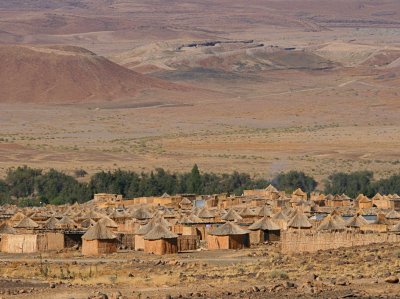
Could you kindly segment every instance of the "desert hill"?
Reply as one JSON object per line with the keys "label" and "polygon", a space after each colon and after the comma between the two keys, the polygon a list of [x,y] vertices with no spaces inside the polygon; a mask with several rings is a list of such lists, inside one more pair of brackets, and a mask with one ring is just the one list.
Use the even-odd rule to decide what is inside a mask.
{"label": "desert hill", "polygon": [[110,58],[115,62],[133,70],[147,73],[163,71],[185,71],[185,75],[190,70],[194,71],[201,70],[247,73],[252,73],[267,70],[295,69],[300,70],[312,70],[329,69],[336,65],[329,60],[303,49],[281,47],[252,40],[210,40],[212,41],[192,42],[183,44],[178,42],[153,43],[116,55]]}
{"label": "desert hill", "polygon": [[0,102],[27,102],[54,103],[91,102],[117,100],[127,100],[147,89],[180,89],[177,86],[157,79],[153,79],[122,67],[85,49],[72,46],[27,46],[5,45],[0,47],[0,79],[1,83],[0,88]]}

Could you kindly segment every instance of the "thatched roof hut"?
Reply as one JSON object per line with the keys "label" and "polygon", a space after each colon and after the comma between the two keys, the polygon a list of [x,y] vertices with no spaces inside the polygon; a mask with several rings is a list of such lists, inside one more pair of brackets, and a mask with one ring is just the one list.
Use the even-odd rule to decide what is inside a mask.
{"label": "thatched roof hut", "polygon": [[99,220],[98,223],[100,223],[109,228],[113,230],[114,230],[118,229],[118,225],[115,221],[110,218],[106,216],[105,216]]}
{"label": "thatched roof hut", "polygon": [[335,219],[332,215],[327,215],[329,216],[326,216],[318,227],[317,230],[320,231],[341,231],[346,229],[345,224],[336,220]]}
{"label": "thatched roof hut", "polygon": [[346,227],[355,228],[360,228],[360,227],[365,225],[369,225],[369,223],[362,215],[358,214],[355,215],[349,219],[348,220],[346,223]]}
{"label": "thatched roof hut", "polygon": [[166,239],[170,239],[177,238],[178,236],[170,231],[168,228],[160,223],[156,223],[152,228],[144,237],[145,240],[151,240]]}
{"label": "thatched roof hut", "polygon": [[312,228],[312,224],[309,221],[307,217],[304,213],[299,210],[297,210],[297,211],[293,217],[288,223],[288,227],[290,228],[303,229],[308,229]]}
{"label": "thatched roof hut", "polygon": [[14,228],[21,229],[34,229],[39,227],[39,224],[34,221],[28,217],[25,216],[19,223],[14,226]]}
{"label": "thatched roof hut", "polygon": [[272,217],[272,212],[270,208],[271,207],[269,207],[265,205],[258,211],[257,215],[260,217]]}
{"label": "thatched roof hut", "polygon": [[98,240],[109,240],[116,239],[116,235],[109,229],[103,224],[99,223],[96,223],[96,225],[92,227],[90,227],[87,231],[82,237],[83,240],[89,240],[87,241]]}
{"label": "thatched roof hut", "polygon": [[0,237],[3,234],[15,234],[16,232],[17,231],[6,223],[4,223],[0,225]]}
{"label": "thatched roof hut", "polygon": [[252,218],[256,216],[256,213],[252,211],[252,210],[247,207],[245,207],[239,214],[241,217],[246,218]]}
{"label": "thatched roof hut", "polygon": [[280,226],[276,223],[269,217],[263,217],[263,218],[257,221],[247,228],[251,231],[250,234],[250,243],[253,244],[262,243],[266,241],[279,241],[280,239],[280,230],[281,230]]}
{"label": "thatched roof hut", "polygon": [[84,228],[88,228],[93,226],[96,225],[96,221],[93,221],[95,220],[88,218],[90,219],[86,219],[81,222],[81,227]]}
{"label": "thatched roof hut", "polygon": [[67,216],[65,216],[60,220],[59,221],[57,225],[59,228],[66,229],[76,229],[79,225],[77,223]]}
{"label": "thatched roof hut", "polygon": [[59,220],[55,217],[53,216],[47,220],[43,225],[43,228],[53,230],[58,228],[58,226]]}
{"label": "thatched roof hut", "polygon": [[249,230],[270,230],[268,231],[280,230],[280,228],[271,218],[267,217],[263,217],[263,218],[257,221],[248,227]]}
{"label": "thatched roof hut", "polygon": [[249,235],[250,231],[242,229],[238,225],[231,222],[226,222],[226,223],[215,229],[209,232],[209,234],[207,237],[208,248],[211,250],[216,249],[239,249],[251,246],[250,245]]}
{"label": "thatched roof hut", "polygon": [[230,209],[225,215],[220,218],[226,221],[240,221],[244,219],[235,211],[236,210]]}
{"label": "thatched roof hut", "polygon": [[152,216],[148,209],[145,207],[143,206],[141,207],[132,213],[132,217],[139,220],[147,220],[152,218]]}
{"label": "thatched roof hut", "polygon": [[394,220],[400,219],[400,213],[393,209],[394,210],[391,210],[387,213],[385,217],[387,218],[385,219]]}
{"label": "thatched roof hut", "polygon": [[152,253],[160,255],[177,253],[178,249],[177,240],[178,236],[170,231],[168,228],[160,223],[156,223],[153,227],[144,237],[144,251],[148,253]]}
{"label": "thatched roof hut", "polygon": [[117,237],[111,230],[101,223],[98,223],[94,226],[89,228],[87,232],[82,236],[82,255],[92,255],[107,254],[112,253],[117,251]]}
{"label": "thatched roof hut", "polygon": [[198,213],[197,216],[201,219],[207,219],[209,220],[215,217],[214,213],[213,213],[208,209],[206,208],[208,207],[206,207],[202,208]]}
{"label": "thatched roof hut", "polygon": [[400,222],[397,223],[397,224],[393,226],[390,230],[391,232],[400,233]]}

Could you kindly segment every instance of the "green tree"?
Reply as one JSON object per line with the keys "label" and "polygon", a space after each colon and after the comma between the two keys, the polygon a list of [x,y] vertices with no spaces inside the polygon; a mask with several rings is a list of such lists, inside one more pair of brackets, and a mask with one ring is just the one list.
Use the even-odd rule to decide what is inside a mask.
{"label": "green tree", "polygon": [[188,176],[187,186],[187,190],[185,190],[189,193],[193,193],[198,194],[202,193],[202,180],[198,166],[195,164],[192,169],[189,178]]}
{"label": "green tree", "polygon": [[308,193],[314,191],[317,185],[317,183],[313,177],[307,176],[304,172],[292,171],[288,171],[290,172],[278,174],[273,181],[275,186],[280,190],[285,190],[283,191],[293,192],[295,189],[300,188],[304,191]]}
{"label": "green tree", "polygon": [[10,195],[14,196],[18,198],[32,196],[34,195],[34,186],[35,178],[40,176],[43,170],[30,168],[26,166],[22,166],[24,167],[19,167],[15,169],[10,169],[7,171],[6,180],[5,178],[6,183],[9,187]]}

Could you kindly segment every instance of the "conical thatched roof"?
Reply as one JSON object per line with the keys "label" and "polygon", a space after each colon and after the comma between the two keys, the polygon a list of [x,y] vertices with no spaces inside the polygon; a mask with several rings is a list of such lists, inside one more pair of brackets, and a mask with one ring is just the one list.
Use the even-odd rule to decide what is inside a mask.
{"label": "conical thatched roof", "polygon": [[188,198],[184,197],[180,202],[179,204],[182,205],[192,205],[192,203]]}
{"label": "conical thatched roof", "polygon": [[82,217],[79,218],[82,219],[87,219],[92,218],[90,219],[98,220],[104,217],[105,215],[102,214],[93,210],[90,211],[82,216]]}
{"label": "conical thatched roof", "polygon": [[225,215],[220,218],[227,221],[240,221],[244,219],[235,211],[236,210],[231,209],[225,214]]}
{"label": "conical thatched roof", "polygon": [[331,214],[332,217],[334,221],[335,221],[341,225],[347,226],[346,225],[346,221],[335,209]]}
{"label": "conical thatched roof", "polygon": [[148,209],[144,207],[141,207],[132,213],[132,217],[136,219],[141,220],[151,219],[152,217],[152,216],[148,210]]}
{"label": "conical thatched roof", "polygon": [[252,217],[257,215],[251,210],[247,207],[240,212],[240,216],[245,217]]}
{"label": "conical thatched roof", "polygon": [[159,223],[167,227],[171,227],[173,225],[165,219],[162,215],[158,215],[153,218],[155,221],[155,223]]}
{"label": "conical thatched roof", "polygon": [[203,222],[201,218],[200,218],[194,214],[190,214],[188,218],[194,223],[201,223]]}
{"label": "conical thatched roof", "polygon": [[351,200],[351,199],[348,195],[347,196],[344,192],[341,196],[343,200]]}
{"label": "conical thatched roof", "polygon": [[226,223],[215,229],[209,232],[210,235],[224,236],[231,235],[240,235],[247,234],[250,232],[247,230],[245,230],[241,228],[236,224],[232,222],[226,222]]}
{"label": "conical thatched roof", "polygon": [[109,228],[118,228],[118,224],[113,220],[110,218],[106,216],[105,216],[98,221],[98,222],[104,225]]}
{"label": "conical thatched roof", "polygon": [[379,193],[375,193],[377,194],[373,197],[372,196],[372,200],[382,200],[383,198],[383,196],[378,192]]}
{"label": "conical thatched roof", "polygon": [[148,233],[155,225],[156,223],[156,219],[153,218],[146,224],[142,226],[136,230],[135,234],[140,235],[144,235]]}
{"label": "conical thatched roof", "polygon": [[278,192],[278,191],[274,186],[270,184],[270,185],[267,186],[265,190],[265,191],[270,192]]}
{"label": "conical thatched roof", "polygon": [[248,229],[251,230],[269,230],[273,231],[280,230],[280,228],[271,218],[267,217],[263,217],[263,218],[257,221],[250,226],[249,227]]}
{"label": "conical thatched roof", "polygon": [[82,239],[89,241],[94,240],[109,240],[116,239],[116,235],[114,235],[112,231],[104,225],[100,223],[98,223],[94,226],[90,227],[87,231],[82,237]]}
{"label": "conical thatched roof", "polygon": [[369,224],[368,221],[361,215],[357,214],[352,217],[346,222],[346,227],[354,227],[358,228],[364,225],[368,225]]}
{"label": "conical thatched roof", "polygon": [[299,188],[295,190],[292,194],[295,195],[300,196],[304,196],[307,194],[302,190],[300,189],[302,188]]}
{"label": "conical thatched roof", "polygon": [[44,224],[43,227],[46,229],[57,229],[58,227],[59,220],[53,216],[47,220]]}
{"label": "conical thatched roof", "polygon": [[267,206],[266,205],[264,206],[259,210],[257,214],[259,215],[257,216],[266,217],[272,217],[272,213],[271,209]]}
{"label": "conical thatched roof", "polygon": [[89,228],[89,227],[97,225],[96,224],[96,222],[92,219],[86,219],[81,222],[81,227],[85,228]]}
{"label": "conical thatched roof", "polygon": [[14,228],[24,228],[31,229],[38,228],[39,226],[37,223],[28,217],[24,217],[19,223],[14,226]]}
{"label": "conical thatched roof", "polygon": [[60,221],[59,219],[58,225],[59,227],[63,227],[72,228],[78,227],[78,224],[70,218],[68,216],[64,216]]}
{"label": "conical thatched roof", "polygon": [[393,226],[390,230],[392,232],[400,232],[400,222],[397,223],[397,224]]}
{"label": "conical thatched roof", "polygon": [[400,213],[394,210],[392,210],[388,212],[385,217],[388,219],[400,219]]}
{"label": "conical thatched roof", "polygon": [[340,222],[336,221],[332,215],[328,215],[321,223],[317,229],[317,230],[321,231],[325,230],[329,231],[333,231],[344,230],[345,228],[345,224]]}
{"label": "conical thatched roof", "polygon": [[153,240],[166,239],[170,239],[177,238],[178,236],[170,231],[167,227],[159,223],[155,225],[144,237],[145,240]]}
{"label": "conical thatched roof", "polygon": [[169,194],[165,192],[165,193],[162,194],[161,198],[167,198],[171,196]]}
{"label": "conical thatched roof", "polygon": [[18,212],[10,218],[10,221],[15,222],[20,222],[22,220],[26,217],[23,213],[19,212]]}
{"label": "conical thatched roof", "polygon": [[120,219],[129,218],[129,215],[126,214],[126,212],[122,212],[114,210],[114,211],[111,212],[108,216],[109,218],[114,219]]}
{"label": "conical thatched roof", "polygon": [[0,225],[0,235],[5,234],[15,234],[16,232],[16,230],[7,224],[5,223],[4,223]]}
{"label": "conical thatched roof", "polygon": [[372,201],[366,196],[362,196],[359,200],[358,202],[361,203],[369,203]]}
{"label": "conical thatched roof", "polygon": [[193,224],[194,222],[190,220],[188,216],[185,216],[181,218],[178,222],[178,223],[183,224]]}
{"label": "conical thatched roof", "polygon": [[197,216],[200,218],[206,219],[213,218],[216,216],[209,210],[205,207],[204,208],[200,210]]}
{"label": "conical thatched roof", "polygon": [[298,210],[293,217],[288,223],[288,227],[295,228],[311,228],[312,226],[307,217],[304,213]]}
{"label": "conical thatched roof", "polygon": [[279,211],[279,212],[274,215],[273,215],[272,219],[275,220],[279,220],[288,221],[288,217],[282,212],[284,211]]}

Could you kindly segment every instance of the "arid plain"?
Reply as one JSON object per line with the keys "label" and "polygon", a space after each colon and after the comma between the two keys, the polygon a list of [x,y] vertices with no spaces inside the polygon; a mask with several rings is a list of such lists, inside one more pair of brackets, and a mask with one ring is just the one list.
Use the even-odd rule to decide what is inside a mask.
{"label": "arid plain", "polygon": [[204,170],[218,172],[245,171],[257,176],[270,177],[277,172],[294,169],[301,170],[321,180],[334,171],[373,170],[380,177],[396,172],[399,164],[400,129],[399,125],[400,25],[398,1],[286,1],[277,1],[168,1],[0,1],[0,93],[0,174],[10,167],[24,164],[45,168],[53,167],[70,173],[77,168],[84,168],[90,173],[103,169],[128,169],[149,171],[159,166],[172,171],[189,170],[195,162]]}

